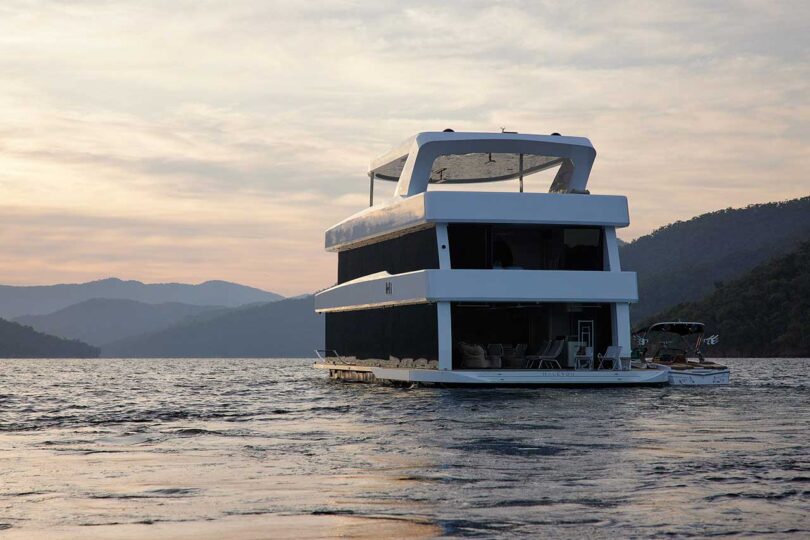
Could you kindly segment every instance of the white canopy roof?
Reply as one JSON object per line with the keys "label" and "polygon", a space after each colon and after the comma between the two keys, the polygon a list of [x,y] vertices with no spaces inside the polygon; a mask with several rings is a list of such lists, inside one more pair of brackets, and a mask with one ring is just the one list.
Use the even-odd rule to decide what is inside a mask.
{"label": "white canopy roof", "polygon": [[[407,140],[370,163],[369,174],[377,179],[401,182],[397,192],[404,196],[424,191],[429,183],[470,183],[508,180],[557,166],[561,166],[550,191],[561,192],[584,191],[596,151],[586,138],[551,135],[537,135],[510,133],[440,132],[423,132]],[[418,170],[418,178],[413,177]]]}

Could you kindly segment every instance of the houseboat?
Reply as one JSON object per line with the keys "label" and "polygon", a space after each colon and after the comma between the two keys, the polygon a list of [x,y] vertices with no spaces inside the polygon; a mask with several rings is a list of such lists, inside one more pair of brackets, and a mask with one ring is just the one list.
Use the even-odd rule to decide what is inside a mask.
{"label": "houseboat", "polygon": [[[325,316],[325,348],[315,366],[329,371],[332,378],[350,381],[460,385],[599,385],[666,384],[668,367],[630,363],[631,341],[629,306],[638,299],[636,273],[621,271],[616,230],[630,224],[626,197],[590,194],[586,187],[596,153],[589,139],[569,136],[444,131],[420,133],[371,162],[369,169],[369,207],[325,231],[325,248],[338,254],[337,284],[316,294],[315,310]],[[375,183],[395,182],[394,195],[378,205],[374,200]],[[550,183],[547,192],[527,192],[524,183],[542,176]],[[481,190],[494,185],[501,189]]]}

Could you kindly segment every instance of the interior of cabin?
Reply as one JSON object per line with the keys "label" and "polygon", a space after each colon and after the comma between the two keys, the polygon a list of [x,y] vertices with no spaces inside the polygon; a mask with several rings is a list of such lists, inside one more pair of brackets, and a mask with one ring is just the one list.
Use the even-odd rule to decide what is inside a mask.
{"label": "interior of cabin", "polygon": [[611,309],[609,304],[561,303],[452,303],[453,369],[556,369],[598,367],[595,363],[598,353],[604,352],[612,341]]}
{"label": "interior of cabin", "polygon": [[[596,368],[598,353],[603,353],[612,342],[611,304],[565,303],[471,303],[452,302],[451,307],[451,322],[453,353],[452,361],[453,369],[543,369]],[[407,359],[424,360],[432,365],[438,361],[438,330],[436,304],[426,303],[393,307],[326,313],[326,348],[341,356],[383,363]]]}

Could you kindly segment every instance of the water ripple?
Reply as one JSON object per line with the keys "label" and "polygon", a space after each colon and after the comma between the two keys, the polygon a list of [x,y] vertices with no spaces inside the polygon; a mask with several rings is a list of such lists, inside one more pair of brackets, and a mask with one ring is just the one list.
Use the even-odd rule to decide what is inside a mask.
{"label": "water ripple", "polygon": [[255,359],[0,360],[0,529],[32,536],[78,527],[168,527],[205,533],[213,524],[255,519],[388,520],[417,528],[399,529],[405,537],[429,523],[444,537],[549,537],[568,538],[756,536],[806,536],[810,530],[810,387],[805,376],[810,360],[730,360],[734,383],[722,388],[522,389],[399,389],[329,381],[306,360]]}

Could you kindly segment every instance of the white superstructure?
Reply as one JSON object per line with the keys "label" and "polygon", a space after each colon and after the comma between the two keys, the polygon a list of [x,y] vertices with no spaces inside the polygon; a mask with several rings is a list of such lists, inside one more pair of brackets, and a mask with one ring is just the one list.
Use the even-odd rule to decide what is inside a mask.
{"label": "white superstructure", "polygon": [[[326,316],[326,348],[330,354],[319,366],[330,370],[335,378],[469,384],[622,384],[666,382],[666,372],[653,369],[632,369],[619,358],[599,359],[599,353],[614,351],[610,356],[630,356],[629,304],[638,300],[636,273],[621,270],[615,229],[630,225],[626,197],[590,194],[586,187],[596,153],[589,140],[578,137],[500,133],[423,132],[370,163],[370,206],[326,231],[326,250],[338,253],[338,283],[316,295],[316,310]],[[436,184],[468,184],[516,180],[516,192],[444,191],[428,189]],[[552,167],[558,169],[547,193],[524,193],[524,177]],[[383,204],[373,205],[375,180],[397,181],[394,196]]]}

